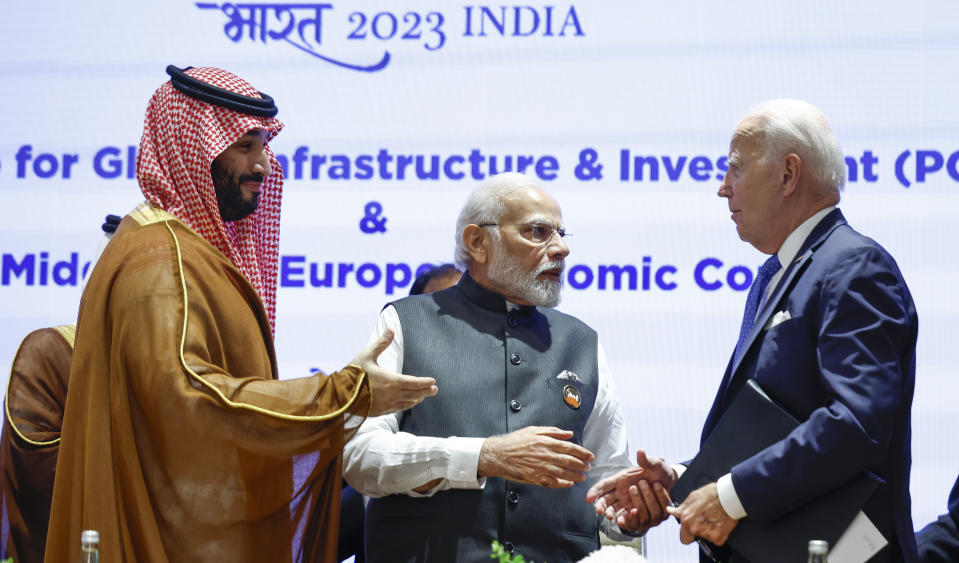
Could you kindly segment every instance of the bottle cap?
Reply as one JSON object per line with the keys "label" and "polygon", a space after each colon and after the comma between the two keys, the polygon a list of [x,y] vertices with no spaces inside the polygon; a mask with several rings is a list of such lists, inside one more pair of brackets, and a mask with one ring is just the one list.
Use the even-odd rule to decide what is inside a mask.
{"label": "bottle cap", "polygon": [[81,535],[81,544],[93,544],[99,542],[99,532],[95,530],[84,530]]}
{"label": "bottle cap", "polygon": [[810,540],[808,546],[808,551],[810,554],[825,555],[829,552],[828,542],[823,540]]}

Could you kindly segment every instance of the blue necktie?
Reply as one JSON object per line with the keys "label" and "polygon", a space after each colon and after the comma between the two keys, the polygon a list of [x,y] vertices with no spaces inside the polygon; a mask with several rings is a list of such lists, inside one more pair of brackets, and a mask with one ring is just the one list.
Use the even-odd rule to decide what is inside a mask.
{"label": "blue necktie", "polygon": [[748,336],[754,325],[757,313],[764,296],[766,287],[771,279],[781,268],[778,256],[774,254],[762,264],[748,294],[739,337],[736,346],[734,356],[734,363],[739,359]]}

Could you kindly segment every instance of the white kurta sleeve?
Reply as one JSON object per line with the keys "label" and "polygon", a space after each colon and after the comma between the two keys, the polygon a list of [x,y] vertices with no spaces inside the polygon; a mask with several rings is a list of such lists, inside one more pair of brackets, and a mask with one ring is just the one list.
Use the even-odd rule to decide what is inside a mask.
{"label": "white kurta sleeve", "polygon": [[602,345],[597,343],[598,374],[598,390],[594,406],[587,420],[583,435],[583,446],[593,452],[595,458],[587,481],[591,484],[632,465],[629,458],[625,421]]}

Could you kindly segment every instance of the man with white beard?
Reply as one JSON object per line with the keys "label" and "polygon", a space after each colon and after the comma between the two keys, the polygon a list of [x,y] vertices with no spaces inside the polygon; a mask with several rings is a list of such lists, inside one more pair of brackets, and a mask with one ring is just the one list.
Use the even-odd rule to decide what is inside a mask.
{"label": "man with white beard", "polygon": [[578,560],[599,547],[597,516],[583,500],[589,484],[630,465],[624,423],[603,350],[594,331],[577,319],[551,309],[559,303],[566,257],[569,253],[560,205],[523,173],[497,174],[468,197],[456,225],[456,260],[466,271],[458,285],[432,294],[407,297],[387,305],[378,319],[376,335],[388,328],[394,332],[393,344],[378,358],[380,366],[413,375],[435,377],[443,391],[431,400],[397,414],[367,419],[344,451],[345,478],[356,489],[372,498],[367,511],[366,546],[368,563],[481,561],[489,558],[492,540],[530,560],[558,562]]}

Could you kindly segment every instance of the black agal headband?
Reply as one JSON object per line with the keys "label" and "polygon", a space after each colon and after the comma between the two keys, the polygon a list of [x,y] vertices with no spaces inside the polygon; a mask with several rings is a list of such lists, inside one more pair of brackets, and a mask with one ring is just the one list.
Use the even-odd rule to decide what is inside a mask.
{"label": "black agal headband", "polygon": [[272,117],[276,115],[278,110],[272,97],[262,92],[257,91],[263,99],[248,97],[207,83],[187,75],[185,71],[192,68],[180,69],[170,64],[165,70],[171,77],[171,82],[174,88],[188,96],[249,115],[264,117]]}

